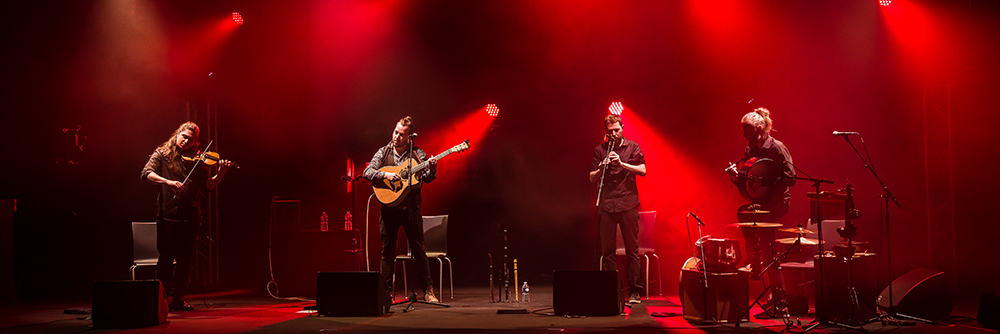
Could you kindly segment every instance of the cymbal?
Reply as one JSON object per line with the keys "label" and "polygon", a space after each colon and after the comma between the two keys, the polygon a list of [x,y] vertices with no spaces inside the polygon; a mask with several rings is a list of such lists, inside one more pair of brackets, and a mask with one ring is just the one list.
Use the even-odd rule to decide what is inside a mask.
{"label": "cymbal", "polygon": [[806,229],[800,226],[796,228],[779,229],[778,231],[785,232],[803,234],[814,234],[818,232],[812,230]]}
{"label": "cymbal", "polygon": [[806,238],[792,237],[793,238],[787,238],[777,239],[776,241],[777,243],[786,244],[794,244],[797,240],[801,240],[801,244],[804,245],[817,245],[819,244],[819,240]]}
{"label": "cymbal", "polygon": [[761,210],[750,210],[746,211],[740,211],[737,213],[742,214],[769,214],[770,212],[771,211]]}
{"label": "cymbal", "polygon": [[[867,241],[851,241],[850,245],[865,245],[870,243]],[[844,241],[840,241],[842,242],[838,242],[837,245],[841,245],[846,246],[848,245],[848,242]]]}
{"label": "cymbal", "polygon": [[742,222],[738,223],[734,223],[727,226],[733,227],[750,228],[775,228],[784,226],[780,223],[760,222]]}
{"label": "cymbal", "polygon": [[[871,252],[857,252],[853,254],[853,258],[855,258],[873,256],[877,255],[877,253]],[[831,251],[826,251],[828,252],[824,252],[823,256],[828,258],[832,258],[837,256]],[[819,258],[820,254],[819,256],[818,254],[813,257],[815,258]]]}

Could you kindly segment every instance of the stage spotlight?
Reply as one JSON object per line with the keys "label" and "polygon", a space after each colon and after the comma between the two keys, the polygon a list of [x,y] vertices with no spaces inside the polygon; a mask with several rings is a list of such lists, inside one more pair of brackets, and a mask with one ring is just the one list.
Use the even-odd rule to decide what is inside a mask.
{"label": "stage spotlight", "polygon": [[879,2],[880,6],[884,7],[888,7],[891,3],[893,1],[889,0],[879,0]]}
{"label": "stage spotlight", "polygon": [[498,107],[494,104],[489,104],[486,106],[486,110],[489,116],[493,117],[497,117],[499,112],[499,111]]}
{"label": "stage spotlight", "polygon": [[614,102],[609,106],[609,110],[611,114],[616,115],[621,115],[623,111],[623,107],[621,103],[622,102]]}
{"label": "stage spotlight", "polygon": [[238,25],[243,25],[244,21],[244,20],[240,13],[236,12],[233,12],[232,14],[232,18],[234,22]]}

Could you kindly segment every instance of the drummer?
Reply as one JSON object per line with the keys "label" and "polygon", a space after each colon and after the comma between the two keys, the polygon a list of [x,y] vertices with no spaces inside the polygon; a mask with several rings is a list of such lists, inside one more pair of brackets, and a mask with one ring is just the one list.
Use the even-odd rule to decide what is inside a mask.
{"label": "drummer", "polygon": [[[742,116],[743,135],[747,142],[742,162],[754,158],[768,158],[781,165],[781,174],[777,180],[764,181],[762,185],[771,188],[767,194],[753,198],[751,203],[741,206],[738,211],[738,221],[777,222],[787,214],[790,205],[791,193],[789,188],[796,183],[791,154],[784,144],[770,135],[773,128],[769,110],[765,108],[758,108]],[[742,228],[753,273],[756,274],[771,262],[774,255],[773,247],[776,237],[774,228]],[[785,296],[782,279],[778,270],[769,270],[768,276],[774,289],[772,296],[766,306],[771,315],[776,314],[775,309],[783,312]],[[735,184],[740,173],[734,167],[726,170]],[[765,312],[755,317],[764,319],[769,313]],[[740,214],[739,212],[755,212],[751,214]]]}
{"label": "drummer", "polygon": [[[768,214],[756,215],[752,218],[768,222],[776,222],[788,212],[790,203],[791,195],[789,187],[795,185],[795,172],[793,166],[793,161],[788,149],[782,142],[769,135],[772,130],[772,121],[769,116],[770,112],[767,108],[758,108],[744,115],[741,122],[744,136],[748,143],[745,149],[743,161],[753,158],[768,158],[781,165],[782,175],[773,186],[769,194],[761,197],[748,204],[741,206],[738,211],[768,211]],[[735,169],[726,169],[735,184],[739,173]]]}

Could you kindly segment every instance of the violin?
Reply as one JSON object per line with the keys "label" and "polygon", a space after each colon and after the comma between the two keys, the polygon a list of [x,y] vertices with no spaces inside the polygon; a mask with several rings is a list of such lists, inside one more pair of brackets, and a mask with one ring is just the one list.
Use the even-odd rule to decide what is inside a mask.
{"label": "violin", "polygon": [[[184,161],[200,161],[206,165],[214,165],[221,160],[220,156],[217,152],[209,151],[199,153],[196,157],[181,156]],[[239,169],[238,165],[234,163],[232,167]]]}

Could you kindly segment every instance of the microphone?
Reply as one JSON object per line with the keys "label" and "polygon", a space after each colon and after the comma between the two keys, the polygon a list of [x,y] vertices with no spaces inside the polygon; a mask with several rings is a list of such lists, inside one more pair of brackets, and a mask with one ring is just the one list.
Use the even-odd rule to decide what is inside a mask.
{"label": "microphone", "polygon": [[418,136],[418,134],[416,133],[411,133],[409,136],[410,139],[417,138]]}
{"label": "microphone", "polygon": [[690,215],[695,218],[699,225],[702,226],[706,226],[700,218],[692,212],[689,212],[689,216]]}
{"label": "microphone", "polygon": [[849,132],[833,131],[832,135],[835,136],[842,136],[844,137],[852,135],[856,135],[860,136],[861,135],[857,132]]}

